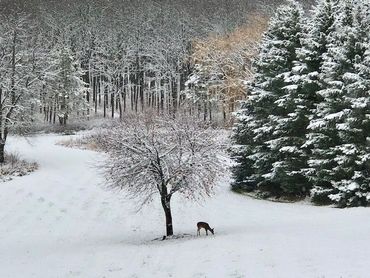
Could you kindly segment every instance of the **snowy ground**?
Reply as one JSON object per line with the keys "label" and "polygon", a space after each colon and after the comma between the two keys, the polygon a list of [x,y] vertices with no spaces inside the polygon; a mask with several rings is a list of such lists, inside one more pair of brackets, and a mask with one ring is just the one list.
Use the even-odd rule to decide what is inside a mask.
{"label": "snowy ground", "polygon": [[[216,196],[201,206],[194,204],[182,204],[178,201],[173,204],[175,232],[195,235],[184,239],[161,242],[151,240],[164,234],[163,215],[157,202],[137,214],[134,202],[121,199],[117,194],[104,189],[103,182],[93,165],[101,156],[95,152],[64,148],[53,144],[62,137],[47,135],[35,138],[31,147],[24,139],[10,138],[9,150],[16,150],[24,157],[37,161],[41,168],[33,174],[0,184],[0,278],[33,277],[41,278],[68,277],[120,277],[275,277],[346,277],[370,277],[370,209],[359,208],[342,210],[324,207],[315,207],[304,204],[285,204],[254,200],[230,192],[226,181],[219,189]],[[208,221],[215,228],[216,236],[196,237],[196,221]]]}

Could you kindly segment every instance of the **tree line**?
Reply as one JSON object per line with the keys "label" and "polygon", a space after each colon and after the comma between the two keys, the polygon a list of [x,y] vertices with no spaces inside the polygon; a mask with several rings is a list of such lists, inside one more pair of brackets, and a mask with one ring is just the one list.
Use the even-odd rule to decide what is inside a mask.
{"label": "tree line", "polygon": [[[224,122],[235,109],[234,105],[241,97],[240,77],[244,76],[254,49],[252,39],[245,45],[239,43],[237,51],[224,55],[218,45],[217,55],[210,59],[232,61],[224,67],[214,67],[217,63],[211,63],[217,72],[206,73],[217,77],[217,84],[205,82],[202,88],[192,82],[200,66],[209,70],[209,62],[201,49],[214,36],[219,41],[227,41],[228,35],[241,26],[248,26],[247,30],[253,29],[254,23],[249,15],[258,15],[262,6],[264,11],[279,1],[251,1],[235,0],[226,2],[221,0],[203,1],[127,1],[77,1],[5,0],[0,2],[0,160],[3,161],[3,151],[9,131],[15,128],[22,131],[32,123],[39,121],[41,114],[44,121],[65,126],[72,117],[89,119],[93,115],[101,113],[104,117],[123,118],[126,113],[140,113],[153,110],[160,114],[186,113],[202,117],[206,120],[214,120],[216,115],[223,115]],[[227,97],[225,93],[231,95],[236,93],[237,97]],[[207,52],[212,55],[212,48]],[[243,54],[244,49],[249,55]]]}
{"label": "tree line", "polygon": [[22,129],[38,119],[41,114],[44,121],[65,125],[72,116],[88,118],[92,115],[101,112],[104,117],[122,117],[127,112],[143,112],[154,109],[157,113],[176,114],[186,99],[182,92],[193,66],[189,59],[194,39],[205,37],[210,33],[219,34],[224,33],[245,22],[249,10],[256,9],[252,1],[233,1],[228,6],[219,1],[204,2],[194,1],[104,1],[34,1],[1,1],[0,8],[0,162],[4,161],[4,148],[9,132],[16,127]]}

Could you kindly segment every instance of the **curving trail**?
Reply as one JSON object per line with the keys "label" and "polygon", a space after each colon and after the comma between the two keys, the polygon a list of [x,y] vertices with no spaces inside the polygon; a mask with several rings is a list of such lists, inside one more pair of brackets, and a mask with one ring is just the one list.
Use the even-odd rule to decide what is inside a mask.
{"label": "curving trail", "polygon": [[[136,214],[135,202],[122,199],[118,194],[104,189],[104,182],[93,166],[102,156],[95,152],[64,148],[54,144],[63,137],[51,135],[44,135],[31,138],[32,145],[19,138],[10,138],[8,150],[17,151],[23,157],[37,161],[41,168],[31,175],[0,184],[0,278],[99,277],[213,277],[272,277],[276,278],[299,277],[370,277],[370,209],[361,208],[340,210],[326,207],[314,207],[303,203],[295,204],[282,204],[255,200],[229,192],[227,179],[221,184],[215,197],[206,201],[204,205],[188,204],[175,199],[173,204],[175,232],[193,234],[183,239],[163,242],[151,240],[164,234],[163,214],[157,201]],[[195,223],[201,220],[208,221],[215,229],[215,237],[197,237]]]}

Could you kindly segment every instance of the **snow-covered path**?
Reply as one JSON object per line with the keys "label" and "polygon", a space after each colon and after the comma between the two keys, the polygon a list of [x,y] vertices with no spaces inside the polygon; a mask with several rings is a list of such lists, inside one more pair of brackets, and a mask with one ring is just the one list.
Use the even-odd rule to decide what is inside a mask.
{"label": "snow-covered path", "polygon": [[[0,184],[0,278],[33,277],[41,278],[68,277],[120,277],[275,277],[346,277],[370,277],[370,209],[360,208],[343,210],[299,204],[283,204],[254,200],[230,192],[226,181],[218,190],[217,195],[202,206],[195,204],[182,204],[179,199],[173,203],[175,233],[185,233],[195,235],[184,239],[161,242],[151,240],[164,234],[163,216],[159,203],[154,203],[136,214],[134,202],[121,199],[118,194],[104,189],[103,181],[93,166],[100,155],[94,152],[63,148],[54,144],[62,137],[46,135],[33,138],[31,147],[24,139],[11,138],[8,150],[18,151],[23,157],[35,160],[40,164],[40,169],[31,175]],[[215,228],[216,236],[196,237],[196,221],[207,221]]]}

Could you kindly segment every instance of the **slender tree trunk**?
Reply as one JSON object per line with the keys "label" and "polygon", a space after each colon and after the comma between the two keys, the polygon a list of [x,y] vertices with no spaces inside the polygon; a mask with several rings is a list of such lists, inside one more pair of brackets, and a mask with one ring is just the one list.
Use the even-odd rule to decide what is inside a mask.
{"label": "slender tree trunk", "polygon": [[131,107],[131,112],[134,111],[134,90],[133,86],[131,87],[129,87],[129,96]]}
{"label": "slender tree trunk", "polygon": [[176,108],[176,112],[180,109],[181,97],[181,73],[178,73],[177,76],[177,99],[176,103],[177,107]]}
{"label": "slender tree trunk", "polygon": [[171,81],[172,101],[171,99],[172,105],[171,110],[173,110],[169,113],[171,113],[173,118],[175,118],[176,112],[177,114],[178,100],[178,95],[179,95],[176,81],[178,80],[174,79]]}
{"label": "slender tree trunk", "polygon": [[98,96],[98,104],[100,108],[101,106],[101,97],[103,93],[104,95],[104,90],[102,82],[102,77],[100,74],[99,81],[99,87],[98,91],[99,89]]}
{"label": "slender tree trunk", "polygon": [[123,111],[126,112],[126,98],[127,92],[126,88],[124,88],[123,97],[122,95],[123,99]]}
{"label": "slender tree trunk", "polygon": [[138,106],[139,90],[138,85],[135,85],[135,90],[134,88],[135,94],[134,92],[135,100],[135,113],[139,112],[138,111]]}
{"label": "slender tree trunk", "polygon": [[119,83],[119,79],[117,79],[116,84],[115,93],[114,96],[115,94],[114,102],[116,112],[118,110],[119,110],[120,94],[120,88],[121,88]]}
{"label": "slender tree trunk", "polygon": [[97,77],[93,77],[93,98],[94,106],[95,110],[94,108],[95,116],[97,113],[98,101],[97,97],[98,99],[98,88],[99,84],[98,79]]}
{"label": "slender tree trunk", "polygon": [[119,103],[118,102],[119,115],[121,121],[123,118],[122,103],[122,95],[123,94],[119,93],[118,97]]}
{"label": "slender tree trunk", "polygon": [[144,92],[144,87],[143,74],[140,74],[140,83],[139,87],[140,91],[138,92],[140,92],[141,112],[143,112],[145,107]]}
{"label": "slender tree trunk", "polygon": [[226,108],[226,103],[227,102],[223,101],[222,108],[223,117],[224,125],[227,121]]}
{"label": "slender tree trunk", "polygon": [[[84,95],[84,98],[87,104],[87,108],[86,111],[88,120],[89,119],[90,110],[89,112],[90,97],[90,93],[89,91],[90,85],[90,67],[89,63],[82,63],[81,66],[82,70],[83,68],[84,73],[82,76],[82,80],[86,89],[86,91]],[[85,115],[85,111],[84,112],[83,110],[82,115]]]}
{"label": "slender tree trunk", "polygon": [[51,103],[50,106],[49,123],[52,123],[53,111],[53,103]]}
{"label": "slender tree trunk", "polygon": [[111,95],[111,117],[114,118],[115,112],[115,94],[112,90]]}
{"label": "slender tree trunk", "polygon": [[205,100],[203,105],[204,107],[203,116],[203,120],[206,121],[207,119],[207,113],[208,115],[207,106],[207,101]]}
{"label": "slender tree trunk", "polygon": [[160,93],[160,105],[162,114],[164,112],[165,104],[165,93],[166,95],[165,89],[162,90],[161,88]]}
{"label": "slender tree trunk", "polygon": [[104,90],[103,103],[103,115],[105,119],[107,115],[107,109],[108,97],[108,93],[107,91],[108,89],[105,84],[103,90]]}
{"label": "slender tree trunk", "polygon": [[5,161],[5,143],[0,143],[0,163],[4,163]]}
{"label": "slender tree trunk", "polygon": [[161,91],[160,86],[161,84],[159,78],[157,78],[156,81],[156,103],[157,113],[159,116],[160,112],[160,89]]}
{"label": "slender tree trunk", "polygon": [[54,125],[56,122],[56,112],[54,108],[53,119],[52,121]]}
{"label": "slender tree trunk", "polygon": [[165,214],[166,224],[166,234],[167,236],[171,236],[173,235],[173,231],[172,216],[170,204],[171,197],[167,195],[168,196],[162,196],[161,199],[162,206]]}

